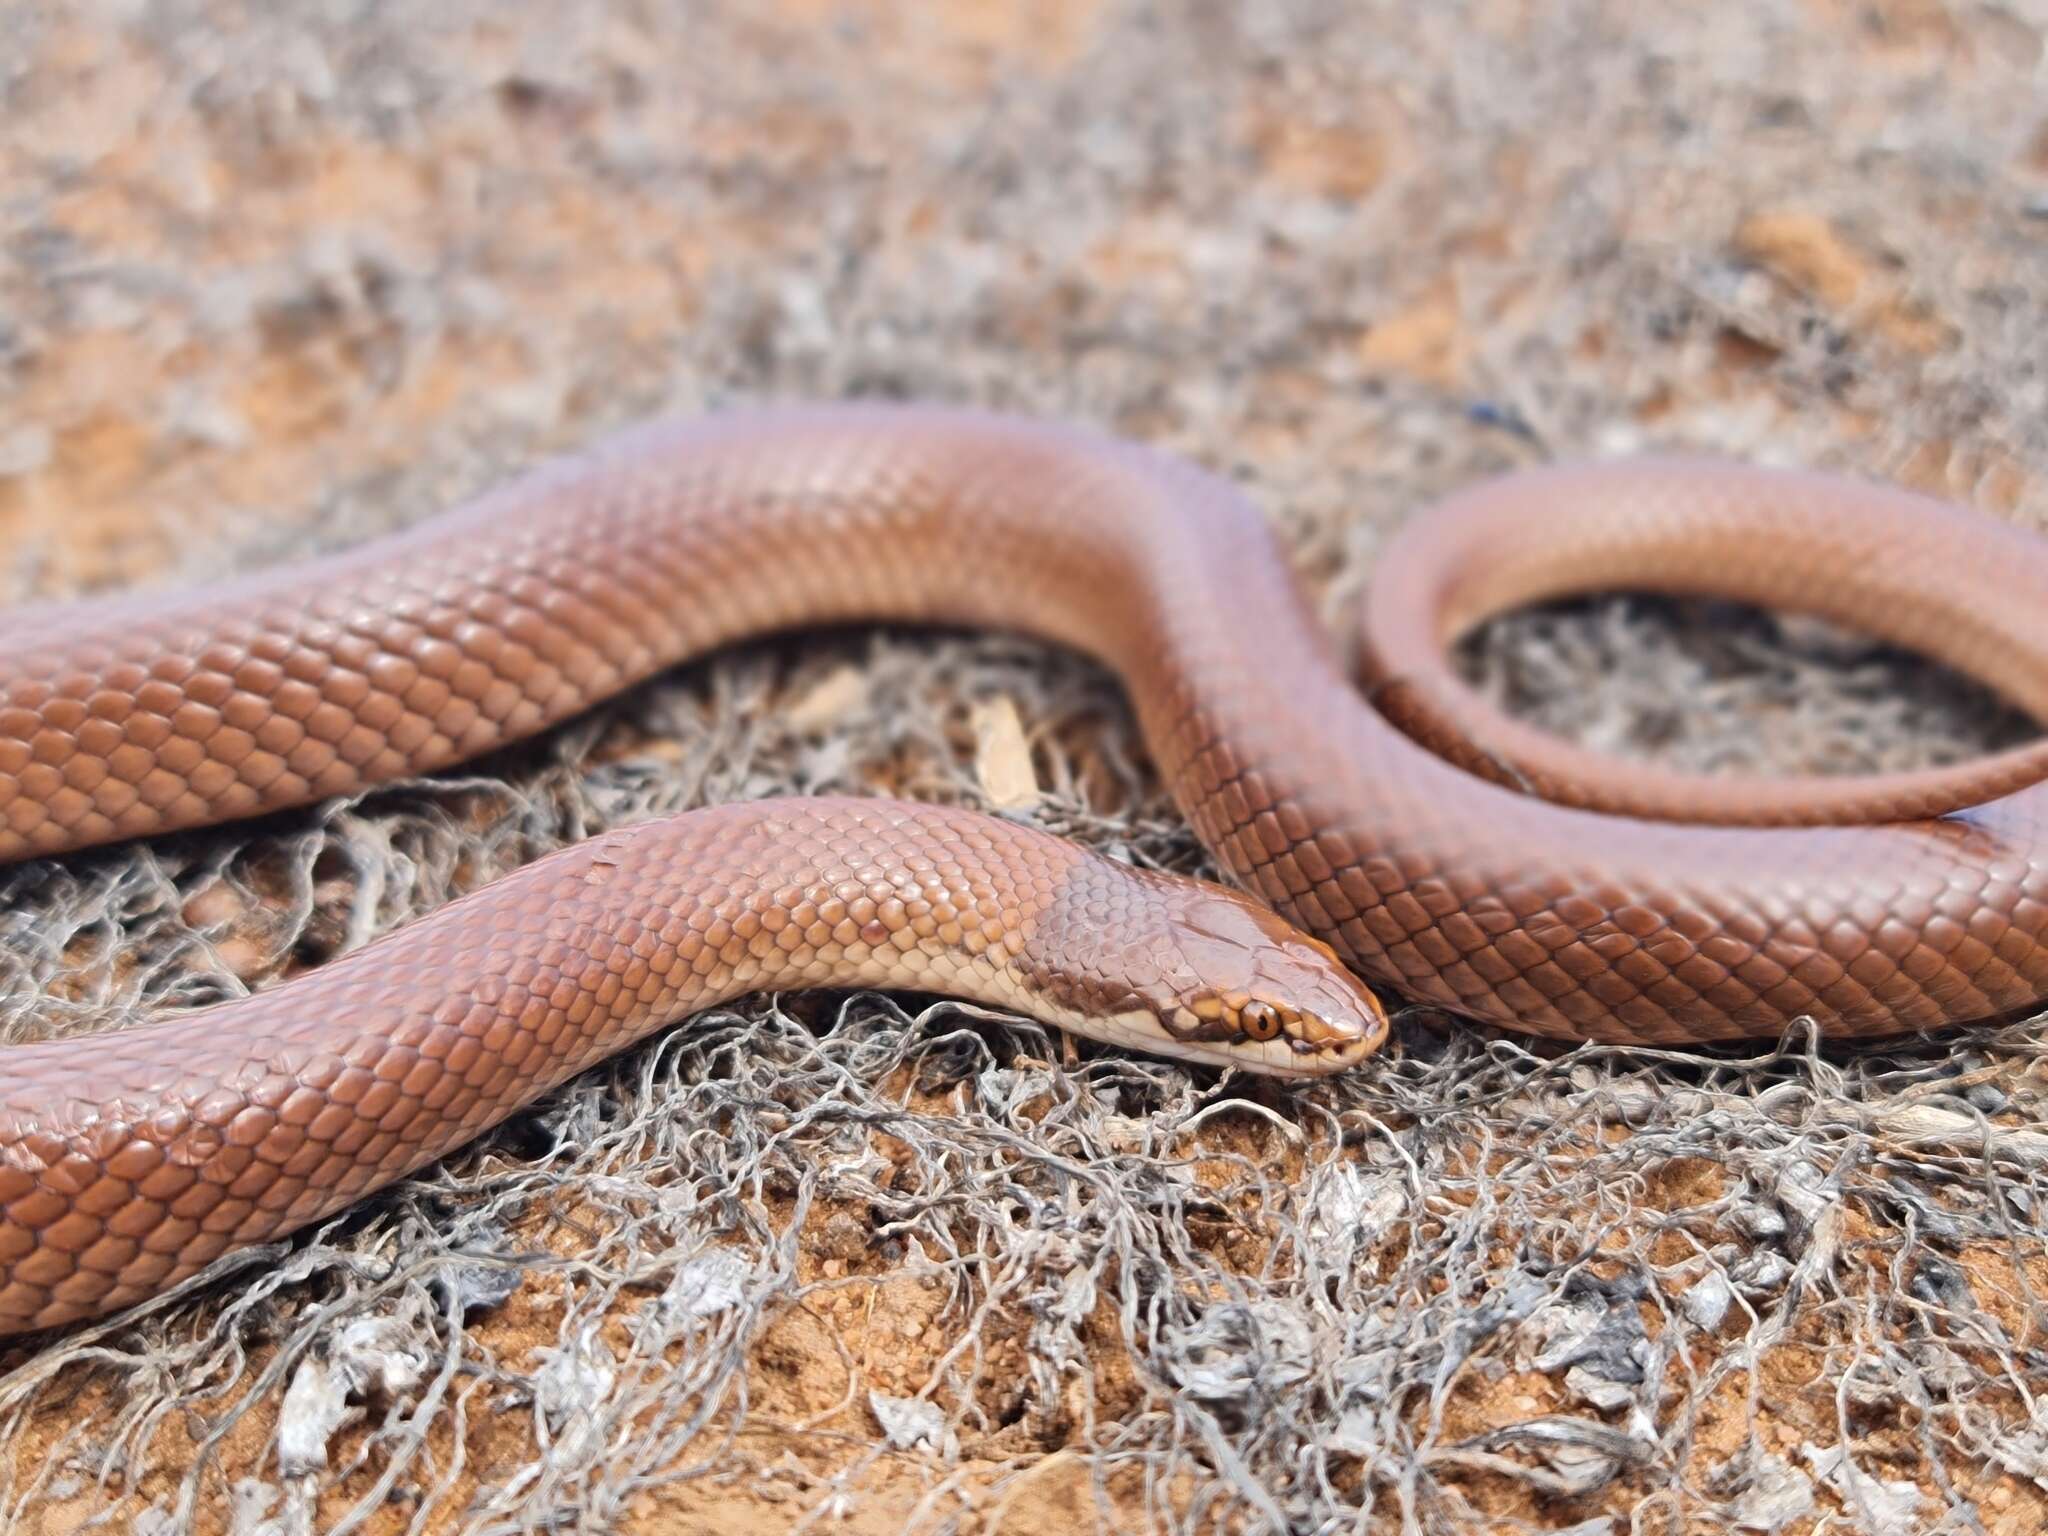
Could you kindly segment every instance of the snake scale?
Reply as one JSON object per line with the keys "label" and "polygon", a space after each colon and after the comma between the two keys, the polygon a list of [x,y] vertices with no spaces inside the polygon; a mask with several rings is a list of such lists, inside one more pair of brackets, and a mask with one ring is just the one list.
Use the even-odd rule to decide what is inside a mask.
{"label": "snake scale", "polygon": [[631,431],[388,539],[203,589],[19,609],[0,619],[0,860],[17,861],[281,810],[456,763],[559,722],[661,669],[733,641],[807,625],[884,621],[1014,629],[1094,654],[1122,678],[1159,769],[1202,841],[1245,894],[1130,869],[1008,820],[883,800],[778,800],[692,812],[579,843],[281,987],[102,1038],[11,1047],[0,1080],[0,1334],[61,1324],[148,1297],[232,1247],[288,1232],[445,1153],[591,1063],[696,1008],[767,987],[881,986],[970,997],[1138,1048],[1295,1076],[1343,1069],[1379,1045],[1387,1018],[1358,975],[1408,997],[1545,1037],[1673,1044],[1776,1033],[1801,1016],[1838,1035],[1885,1035],[2017,1011],[2048,994],[2048,746],[1892,778],[1720,782],[1604,762],[1497,715],[1456,678],[1445,646],[1496,612],[1542,598],[1617,586],[1715,594],[1819,613],[1936,655],[2048,715],[2048,553],[2025,533],[1900,492],[1843,480],[1678,461],[1554,468],[1482,484],[1414,523],[1377,569],[1360,651],[1376,709],[1340,664],[1265,520],[1228,482],[1179,459],[1073,429],[973,412],[874,406],[741,412]]}

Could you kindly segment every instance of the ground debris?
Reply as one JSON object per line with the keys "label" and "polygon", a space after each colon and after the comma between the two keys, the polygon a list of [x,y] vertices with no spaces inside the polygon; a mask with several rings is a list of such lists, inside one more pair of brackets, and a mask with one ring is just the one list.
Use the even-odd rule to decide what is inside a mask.
{"label": "ground debris", "polygon": [[[127,583],[207,582],[383,533],[632,419],[766,398],[926,398],[1062,416],[1191,456],[1240,480],[1285,536],[1335,637],[1391,529],[1437,495],[1489,472],[1558,458],[1672,449],[1858,470],[2048,527],[2040,31],[2016,6],[1499,4],[935,5],[88,0],[9,11],[0,153],[0,593],[55,598]],[[605,1065],[396,1188],[173,1299],[0,1355],[0,1526],[170,1531],[975,1530],[1001,1498],[1016,1529],[1578,1531],[2046,1528],[2048,1075],[2037,1021],[1850,1050],[1790,1037],[1722,1050],[1562,1050],[1403,1009],[1386,1057],[1337,1083],[1255,1086],[1087,1045],[988,1011],[859,997],[751,1000]],[[1210,872],[1101,670],[1014,637],[887,630],[738,647],[460,772],[257,824],[0,871],[0,1029],[10,1041],[85,1033],[273,984],[566,843],[699,804],[790,792],[890,793],[1002,809],[1144,867]],[[1553,605],[1486,626],[1460,649],[1478,685],[1534,722],[1607,749],[1710,771],[1905,769],[2027,739],[2036,729],[1983,690],[1835,631],[1710,604],[1614,595]]]}

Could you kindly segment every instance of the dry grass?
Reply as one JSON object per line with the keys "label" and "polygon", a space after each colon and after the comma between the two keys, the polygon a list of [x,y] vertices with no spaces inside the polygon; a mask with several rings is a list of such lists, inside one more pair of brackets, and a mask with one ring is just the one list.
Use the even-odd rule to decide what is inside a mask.
{"label": "dry grass", "polygon": [[[0,518],[16,595],[206,575],[370,536],[622,420],[741,396],[910,394],[1090,418],[1230,469],[1276,518],[1337,617],[1389,527],[1435,492],[1513,462],[1659,444],[1863,469],[2041,522],[2048,175],[2039,31],[1998,6],[1784,0],[1641,23],[1627,4],[1053,6],[1024,24],[1007,8],[785,0],[777,7],[100,4],[14,11],[0,63]],[[2048,1520],[2048,1062],[2028,1025],[1875,1051],[1555,1052],[1414,1013],[1371,1069],[1297,1091],[1083,1049],[1012,1021],[854,997],[710,1016],[574,1084],[476,1147],[332,1224],[115,1324],[0,1352],[0,1507],[17,1530],[1049,1529],[2032,1532]],[[1108,679],[1084,663],[993,637],[882,635],[763,645],[689,669],[475,772],[281,820],[0,873],[0,1014],[11,1037],[98,1029],[278,981],[553,846],[665,809],[780,790],[879,790],[980,804],[975,711],[1007,700],[1032,744],[1043,823],[1150,863],[1201,868]],[[1669,608],[1603,604],[1494,626],[1471,663],[1524,709],[1593,741],[1717,766],[1892,767],[2006,740],[2021,727],[1939,675],[1823,637]]]}

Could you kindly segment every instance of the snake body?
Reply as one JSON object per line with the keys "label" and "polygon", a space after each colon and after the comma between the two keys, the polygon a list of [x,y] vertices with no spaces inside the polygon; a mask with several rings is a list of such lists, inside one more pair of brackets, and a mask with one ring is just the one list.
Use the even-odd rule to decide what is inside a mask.
{"label": "snake body", "polygon": [[1347,678],[1263,518],[1226,482],[1174,457],[1064,428],[975,413],[874,407],[745,413],[631,432],[392,538],[207,589],[20,610],[0,621],[0,860],[18,860],[282,809],[449,765],[544,728],[665,667],[737,639],[804,625],[884,620],[1009,628],[1092,652],[1123,678],[1160,771],[1216,861],[1304,937],[1240,896],[1124,869],[1003,821],[882,801],[775,802],[694,813],[579,844],[276,990],[110,1037],[10,1049],[0,1081],[0,1333],[52,1325],[120,1306],[193,1272],[225,1248],[286,1232],[444,1153],[583,1067],[685,1011],[762,987],[875,984],[974,997],[1130,1043],[1274,1072],[1334,1071],[1377,1045],[1385,1018],[1344,968],[1468,1016],[1551,1037],[1675,1043],[1775,1033],[1802,1015],[1843,1036],[1895,1033],[2019,1010],[2048,994],[2048,748],[1895,779],[1726,786],[1588,761],[1487,711],[1441,662],[1444,643],[1491,614],[1537,598],[1616,585],[1715,593],[1824,613],[1938,655],[2048,713],[2048,556],[2022,534],[1878,487],[1677,462],[1548,471],[1487,485],[1427,518],[1381,563],[1363,653],[1385,716]]}

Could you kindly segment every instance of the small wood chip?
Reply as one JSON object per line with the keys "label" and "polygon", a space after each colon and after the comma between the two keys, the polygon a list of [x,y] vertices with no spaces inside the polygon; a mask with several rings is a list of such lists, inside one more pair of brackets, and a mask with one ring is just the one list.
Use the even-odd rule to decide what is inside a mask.
{"label": "small wood chip", "polygon": [[804,735],[822,732],[838,724],[860,707],[867,695],[867,682],[860,669],[850,664],[843,664],[832,669],[790,703],[783,713],[783,718],[792,729]]}
{"label": "small wood chip", "polygon": [[1042,794],[1022,723],[1013,700],[1005,694],[976,705],[971,716],[976,744],[976,770],[979,783],[991,802],[1000,809],[1018,809],[1034,805]]}

